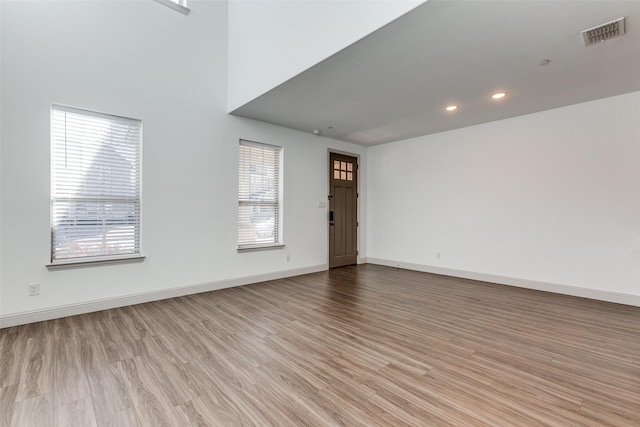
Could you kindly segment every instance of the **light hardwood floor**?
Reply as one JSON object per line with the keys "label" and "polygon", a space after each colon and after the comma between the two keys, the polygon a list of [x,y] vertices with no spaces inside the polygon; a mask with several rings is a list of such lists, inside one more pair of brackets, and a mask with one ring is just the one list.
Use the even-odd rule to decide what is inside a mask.
{"label": "light hardwood floor", "polygon": [[632,307],[371,265],[363,265],[252,285],[0,330],[0,426],[279,426],[298,425],[323,426],[540,426],[640,426],[640,309]]}

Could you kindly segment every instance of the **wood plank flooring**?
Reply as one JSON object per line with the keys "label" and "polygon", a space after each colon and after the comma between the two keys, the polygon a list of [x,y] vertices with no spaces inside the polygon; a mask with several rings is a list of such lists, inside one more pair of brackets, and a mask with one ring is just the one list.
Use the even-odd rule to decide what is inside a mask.
{"label": "wood plank flooring", "polygon": [[513,426],[640,426],[640,312],[639,308],[372,265],[360,265],[291,278],[32,324],[0,330],[0,426],[144,426]]}

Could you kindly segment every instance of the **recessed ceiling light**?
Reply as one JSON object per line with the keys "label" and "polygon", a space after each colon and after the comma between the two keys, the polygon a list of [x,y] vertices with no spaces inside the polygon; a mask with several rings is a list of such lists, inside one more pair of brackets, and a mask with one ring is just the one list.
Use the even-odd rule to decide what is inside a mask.
{"label": "recessed ceiling light", "polygon": [[458,106],[456,105],[450,105],[445,108],[446,110],[451,112],[457,110],[458,108]]}
{"label": "recessed ceiling light", "polygon": [[507,94],[504,92],[500,92],[493,94],[492,97],[494,100],[498,100],[504,98]]}

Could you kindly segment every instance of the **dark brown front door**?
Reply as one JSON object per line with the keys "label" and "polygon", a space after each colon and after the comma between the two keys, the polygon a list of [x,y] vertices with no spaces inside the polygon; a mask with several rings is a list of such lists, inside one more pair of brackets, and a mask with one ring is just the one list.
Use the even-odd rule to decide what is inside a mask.
{"label": "dark brown front door", "polygon": [[357,264],[357,181],[358,171],[357,158],[340,154],[330,153],[330,162],[329,229],[329,268],[353,264]]}

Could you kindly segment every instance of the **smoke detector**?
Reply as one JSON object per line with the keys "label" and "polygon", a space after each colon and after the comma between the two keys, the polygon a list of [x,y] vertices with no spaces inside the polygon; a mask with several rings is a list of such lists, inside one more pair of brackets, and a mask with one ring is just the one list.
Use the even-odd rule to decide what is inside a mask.
{"label": "smoke detector", "polygon": [[604,41],[624,35],[625,31],[625,18],[623,17],[616,20],[582,31],[583,40],[586,46],[604,42]]}

